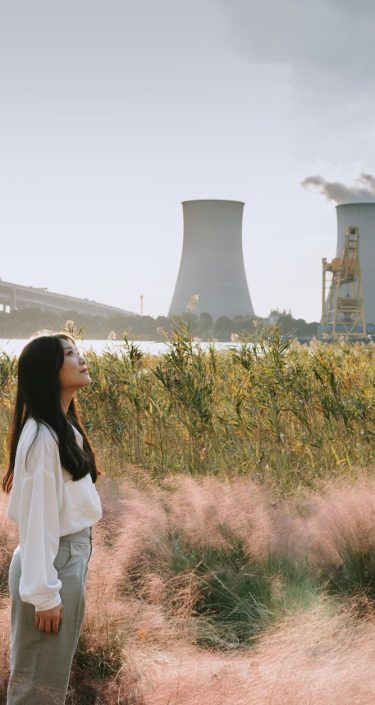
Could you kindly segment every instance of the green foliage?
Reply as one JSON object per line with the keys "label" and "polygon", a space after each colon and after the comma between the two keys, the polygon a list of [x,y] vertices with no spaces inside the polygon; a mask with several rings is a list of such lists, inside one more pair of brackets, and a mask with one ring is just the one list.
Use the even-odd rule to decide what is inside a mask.
{"label": "green foliage", "polygon": [[292,614],[298,610],[303,609],[308,609],[316,603],[322,593],[317,576],[313,575],[306,558],[292,561],[290,558],[282,557],[276,555],[269,558],[267,568],[268,572],[274,577],[272,582],[274,599],[273,604],[275,617],[282,617],[286,614]]}
{"label": "green foliage", "polygon": [[79,675],[87,680],[103,680],[116,674],[122,666],[123,662],[123,643],[120,630],[116,633],[111,634],[109,638],[99,643],[91,643],[87,636],[83,633],[80,637],[77,649],[75,656],[74,669],[76,676]]}
{"label": "green foliage", "polygon": [[17,362],[14,356],[10,356],[4,352],[0,352],[0,464],[5,463],[7,455],[6,440],[7,430],[10,424],[14,399],[15,383],[14,385],[17,369]]}
{"label": "green foliage", "polygon": [[[148,551],[144,551],[125,577],[124,592],[145,599],[144,579],[147,574],[159,575],[164,582],[163,595],[163,604],[169,616],[183,612],[192,621],[196,642],[209,648],[226,649],[248,647],[271,623],[287,614],[312,606],[319,598],[319,584],[310,574],[306,565],[276,558],[257,561],[249,555],[241,539],[232,535],[222,526],[223,541],[221,546],[192,543],[182,531],[168,529],[163,539],[163,550],[159,545]],[[183,603],[188,603],[188,616]]]}
{"label": "green foliage", "polygon": [[[257,323],[261,320],[253,316],[235,316],[232,320],[226,316],[219,316],[215,322],[210,313],[204,312],[198,314],[191,310],[187,311],[179,316],[159,316],[155,318],[145,315],[139,315],[127,312],[109,316],[101,316],[77,313],[76,311],[66,311],[59,313],[32,308],[19,309],[10,313],[0,312],[0,338],[10,338],[14,337],[27,338],[37,330],[43,329],[60,330],[64,327],[64,323],[67,318],[72,319],[76,327],[83,330],[86,339],[105,339],[113,335],[120,340],[124,334],[138,340],[163,340],[162,330],[171,333],[179,322],[185,322],[189,324],[192,335],[208,341],[213,337],[223,341],[230,341],[233,334],[239,334],[254,333]],[[303,319],[294,320],[290,314],[276,312],[275,316],[283,333],[309,338],[317,334],[317,323],[306,323]]]}
{"label": "green foliage", "polygon": [[204,618],[196,622],[198,643],[219,648],[230,648],[251,643],[256,635],[268,625],[272,616],[273,599],[271,582],[262,565],[256,563],[246,556],[242,543],[237,540],[229,550],[206,550],[203,554],[199,565],[201,596],[196,605],[196,614]]}
{"label": "green foliage", "polygon": [[6,536],[3,532],[0,532],[0,592],[0,596],[8,591],[8,574],[11,557],[11,553],[9,549],[9,543]]}
{"label": "green foliage", "polygon": [[[256,338],[251,334],[244,337],[240,346],[221,353],[211,344],[206,352],[194,341],[188,322],[180,322],[173,332],[166,335],[167,351],[157,356],[143,354],[137,344],[124,335],[119,353],[108,350],[101,355],[91,351],[86,356],[93,383],[79,394],[85,424],[110,473],[116,475],[122,471],[124,461],[142,466],[159,478],[171,472],[240,474],[249,475],[284,492],[302,485],[312,486],[320,479],[351,472],[356,465],[370,466],[375,460],[375,346],[339,343],[328,345],[314,341],[309,347],[283,336],[278,328],[257,330]],[[15,361],[4,354],[0,359],[1,398],[0,403],[0,460],[5,461],[5,441],[14,395]]]}
{"label": "green foliage", "polygon": [[327,576],[323,573],[322,577],[326,584],[331,594],[338,595],[365,595],[373,601],[375,597],[375,559],[374,546],[368,541],[368,537],[363,536],[362,541],[356,541],[352,543],[350,540],[346,540],[340,551],[341,564],[335,571],[331,571]]}
{"label": "green foliage", "polygon": [[67,696],[67,705],[105,705],[101,698],[102,688],[104,684],[116,676],[124,666],[124,655],[123,651],[124,635],[121,629],[109,631],[99,637],[85,628],[80,636],[73,660],[70,686]]}

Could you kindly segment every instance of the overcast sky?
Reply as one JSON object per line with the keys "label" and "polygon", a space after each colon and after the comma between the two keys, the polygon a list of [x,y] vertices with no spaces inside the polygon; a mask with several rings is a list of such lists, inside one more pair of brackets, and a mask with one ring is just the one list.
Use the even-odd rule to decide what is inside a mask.
{"label": "overcast sky", "polygon": [[144,294],[144,312],[154,316],[167,314],[177,276],[182,247],[182,201],[197,198],[219,198],[245,201],[243,247],[249,287],[256,315],[266,316],[272,308],[291,309],[294,316],[312,320],[320,319],[321,257],[334,257],[336,241],[335,203],[320,193],[322,186],[303,188],[301,182],[311,176],[360,188],[359,174],[375,174],[375,92],[373,74],[375,55],[375,2],[367,0],[180,0],[0,0],[0,223],[1,237],[0,278],[91,299],[140,312],[140,294]]}

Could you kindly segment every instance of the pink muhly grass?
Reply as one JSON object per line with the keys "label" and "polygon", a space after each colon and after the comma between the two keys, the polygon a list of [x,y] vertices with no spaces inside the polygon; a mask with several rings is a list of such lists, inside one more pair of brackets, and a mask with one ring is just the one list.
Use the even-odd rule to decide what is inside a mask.
{"label": "pink muhly grass", "polygon": [[233,656],[207,652],[194,647],[185,646],[178,649],[174,648],[166,649],[163,653],[145,651],[132,654],[138,665],[140,689],[143,698],[142,705],[249,705],[247,682],[250,674],[251,663],[249,655]]}
{"label": "pink muhly grass", "polygon": [[343,483],[329,483],[323,493],[312,498],[309,515],[305,524],[305,533],[307,541],[306,549],[309,553],[311,561],[318,571],[335,571],[339,570],[348,551],[366,552],[374,557],[373,571],[375,567],[375,484],[372,480],[360,479],[356,484]]}
{"label": "pink muhly grass", "polygon": [[[140,484],[125,479],[114,486],[104,478],[98,485],[103,501],[103,520],[94,529],[94,549],[89,569],[84,626],[75,664],[75,678],[86,677],[106,705],[301,705],[373,705],[375,701],[375,680],[372,676],[372,654],[375,648],[375,621],[372,604],[363,597],[361,603],[345,601],[346,609],[339,609],[322,594],[313,607],[303,609],[291,599],[277,614],[278,622],[258,636],[256,649],[221,654],[196,647],[196,624],[205,629],[204,619],[195,612],[202,585],[194,567],[194,560],[200,561],[200,549],[218,549],[229,556],[233,542],[240,540],[250,560],[268,565],[269,558],[306,565],[310,575],[325,576],[339,571],[348,548],[375,555],[375,481],[362,476],[355,482],[331,482],[320,491],[287,501],[273,501],[269,493],[246,479],[223,480],[211,477],[196,479],[185,477],[168,478],[158,486],[143,478]],[[16,541],[16,527],[10,525],[5,516],[6,497],[0,494],[0,537],[6,570]],[[3,639],[1,687],[7,676],[9,604],[5,595],[0,608],[0,635]],[[288,578],[276,572],[272,577],[275,594],[279,591],[282,600]],[[180,536],[184,539],[177,545],[178,555],[173,541]]]}
{"label": "pink muhly grass", "polygon": [[275,503],[275,512],[269,544],[270,556],[287,559],[294,562],[305,563],[314,574],[334,575],[341,570],[345,556],[351,551],[356,551],[375,556],[375,482],[366,476],[362,476],[355,482],[346,480],[327,483],[319,492],[306,492],[303,496],[288,502]]}
{"label": "pink muhly grass", "polygon": [[2,597],[0,607],[0,702],[5,704],[6,696],[6,691],[9,675],[9,650],[10,642],[9,644],[10,630],[10,603],[8,597]]}
{"label": "pink muhly grass", "polygon": [[[147,682],[147,673],[142,671],[142,661],[138,659],[138,653],[136,649],[127,653],[121,670],[117,675],[103,684],[98,702],[104,705],[145,705],[144,695],[143,694],[145,682]],[[143,661],[144,659],[144,650],[143,653]]]}
{"label": "pink muhly grass", "polygon": [[5,702],[7,682],[9,675],[9,648],[10,626],[10,603],[7,591],[8,579],[8,570],[12,555],[17,543],[17,529],[16,525],[8,520],[7,513],[8,498],[4,493],[0,491],[0,585],[1,589],[0,596],[0,702]]}
{"label": "pink muhly grass", "polygon": [[0,490],[0,590],[7,584],[7,578],[9,566],[13,552],[17,544],[18,536],[17,526],[14,522],[10,522],[7,517],[7,511],[8,499],[7,495]]}
{"label": "pink muhly grass", "polygon": [[249,682],[250,702],[259,705],[339,705],[373,705],[375,697],[375,676],[372,664],[375,645],[375,626],[372,620],[355,620],[349,609],[335,614],[330,607],[322,602],[311,610],[307,610],[281,622],[261,638],[255,653],[254,666]]}
{"label": "pink muhly grass", "polygon": [[166,480],[163,485],[166,489],[165,498],[170,524],[175,529],[182,530],[193,545],[225,548],[230,546],[230,538],[235,537],[242,540],[249,554],[254,557],[267,555],[272,528],[274,510],[272,500],[264,490],[251,481],[239,479],[226,482],[218,478],[206,477],[199,480],[185,477],[174,477]]}
{"label": "pink muhly grass", "polygon": [[[128,499],[121,501],[120,511],[117,517],[117,529],[110,544],[108,540],[107,510],[103,512],[103,519],[93,530],[94,544],[93,553],[90,562],[86,595],[86,606],[82,637],[84,647],[94,653],[100,643],[103,650],[118,654],[125,646],[130,647],[131,643],[158,642],[176,638],[176,631],[166,618],[161,607],[162,597],[165,591],[165,577],[151,572],[142,559],[142,551],[153,549],[159,554],[165,531],[165,519],[163,511],[153,499],[144,495],[128,485],[123,493]],[[136,596],[132,594],[129,583],[131,571],[139,570],[139,589]]]}
{"label": "pink muhly grass", "polygon": [[172,648],[161,652],[144,649],[133,652],[132,659],[136,663],[139,676],[137,683],[139,700],[133,701],[145,705],[293,705],[373,705],[375,698],[375,675],[373,667],[373,655],[375,647],[375,624],[370,620],[355,620],[350,611],[336,614],[323,602],[314,608],[284,620],[260,639],[256,649],[240,654],[214,654],[194,647]]}
{"label": "pink muhly grass", "polygon": [[258,553],[259,559],[267,557],[267,550],[270,557],[289,560],[294,563],[305,564],[314,573],[334,574],[342,567],[344,558],[348,551],[366,552],[375,556],[375,482],[362,474],[356,482],[344,480],[326,483],[319,492],[306,492],[298,498],[287,501],[270,503],[274,512],[266,513],[267,541],[264,541],[263,552]]}
{"label": "pink muhly grass", "polygon": [[123,499],[121,512],[118,517],[119,530],[114,550],[114,557],[119,567],[119,573],[124,581],[129,572],[140,569],[148,553],[152,553],[162,556],[167,549],[166,538],[168,527],[168,522],[160,491],[152,487],[148,490],[140,490],[130,483],[124,481],[121,486],[121,495]]}
{"label": "pink muhly grass", "polygon": [[97,488],[100,495],[102,507],[102,518],[99,524],[94,528],[95,532],[100,526],[101,537],[105,544],[112,545],[121,527],[121,521],[118,520],[122,515],[124,502],[121,493],[121,485],[117,479],[105,476],[98,479]]}

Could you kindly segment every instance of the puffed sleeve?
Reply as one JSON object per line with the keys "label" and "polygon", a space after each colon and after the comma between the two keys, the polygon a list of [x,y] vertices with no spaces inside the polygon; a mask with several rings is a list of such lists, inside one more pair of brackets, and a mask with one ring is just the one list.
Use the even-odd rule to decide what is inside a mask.
{"label": "puffed sleeve", "polygon": [[21,491],[19,513],[19,533],[21,572],[19,591],[21,600],[33,604],[36,610],[47,610],[57,606],[61,603],[60,592],[62,585],[54,565],[59,545],[59,515],[56,477],[61,470],[57,445],[51,435],[42,431],[38,436],[30,450],[27,458]]}

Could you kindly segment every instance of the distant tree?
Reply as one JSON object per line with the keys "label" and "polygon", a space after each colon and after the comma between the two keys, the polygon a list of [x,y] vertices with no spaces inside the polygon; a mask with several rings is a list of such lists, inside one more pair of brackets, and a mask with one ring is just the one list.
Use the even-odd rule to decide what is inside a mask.
{"label": "distant tree", "polygon": [[199,315],[198,330],[198,334],[201,338],[205,338],[205,339],[213,337],[214,323],[213,318],[211,314],[207,312],[203,312]]}
{"label": "distant tree", "polygon": [[[189,327],[191,335],[206,339],[215,338],[225,341],[230,340],[232,333],[242,334],[255,332],[257,323],[263,320],[256,317],[235,316],[233,320],[225,316],[221,316],[214,322],[210,313],[202,312],[199,316],[193,311],[186,311],[180,316],[159,316],[155,318],[133,314],[120,314],[107,317],[80,314],[74,311],[66,311],[59,313],[37,309],[22,309],[10,313],[0,312],[0,338],[26,338],[42,329],[57,330],[63,329],[66,321],[71,319],[78,330],[82,329],[83,338],[106,339],[110,333],[120,338],[125,334],[129,339],[140,340],[165,340],[161,330],[170,335],[178,326],[180,321],[184,321]],[[301,338],[308,338],[317,335],[317,322],[308,323],[302,319],[294,319],[289,311],[272,311],[269,317],[264,321],[265,325],[277,324],[284,335],[290,335]]]}
{"label": "distant tree", "polygon": [[277,325],[283,334],[295,337],[311,337],[317,334],[317,322],[308,323],[303,319],[294,319],[290,313],[283,312],[278,314]]}
{"label": "distant tree", "polygon": [[171,319],[165,316],[159,316],[156,318],[156,322],[157,328],[161,328],[167,332],[171,332],[172,328],[172,324]]}
{"label": "distant tree", "polygon": [[234,332],[238,334],[247,333],[252,333],[255,331],[256,317],[235,316],[233,320],[233,328]]}
{"label": "distant tree", "polygon": [[185,310],[180,316],[171,318],[172,322],[175,321],[180,322],[180,321],[186,324],[192,336],[197,336],[199,333],[199,317],[194,311],[190,310]]}
{"label": "distant tree", "polygon": [[225,316],[220,316],[216,321],[214,325],[214,335],[216,339],[223,341],[229,341],[233,328],[231,319]]}

